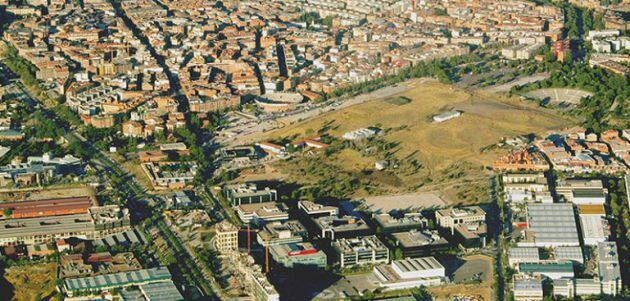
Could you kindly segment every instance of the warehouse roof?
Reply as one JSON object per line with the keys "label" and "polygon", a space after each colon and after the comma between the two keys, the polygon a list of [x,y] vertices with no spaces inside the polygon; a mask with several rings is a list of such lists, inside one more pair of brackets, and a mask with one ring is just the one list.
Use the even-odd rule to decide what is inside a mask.
{"label": "warehouse roof", "polygon": [[535,243],[539,246],[551,244],[554,245],[579,245],[579,242],[575,217],[572,204],[568,203],[555,203],[551,204],[528,204],[529,229],[533,234]]}
{"label": "warehouse roof", "polygon": [[135,271],[125,272],[81,278],[71,279],[66,279],[64,282],[65,289],[71,291],[92,290],[96,290],[104,288],[123,287],[133,285],[139,285],[163,281],[170,281],[171,275],[167,268],[163,267],[155,267],[157,268],[146,269]]}

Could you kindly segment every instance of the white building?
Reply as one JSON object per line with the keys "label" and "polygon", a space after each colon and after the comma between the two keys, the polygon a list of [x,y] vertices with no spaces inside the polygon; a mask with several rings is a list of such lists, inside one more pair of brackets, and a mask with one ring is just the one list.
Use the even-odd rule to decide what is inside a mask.
{"label": "white building", "polygon": [[439,123],[444,122],[449,120],[454,119],[461,116],[462,114],[462,112],[454,110],[452,111],[451,111],[439,114],[435,116],[433,116],[433,121],[437,123]]}
{"label": "white building", "polygon": [[605,227],[607,227],[607,223],[604,217],[599,215],[591,214],[580,214],[579,216],[583,239],[585,245],[595,246],[602,242],[606,241],[608,236]]}
{"label": "white building", "polygon": [[425,257],[423,258],[408,258],[401,260],[394,261],[389,265],[380,265],[375,267],[373,271],[379,282],[379,286],[387,290],[394,290],[407,289],[422,286],[427,286],[440,285],[445,275],[445,268],[433,257]]}

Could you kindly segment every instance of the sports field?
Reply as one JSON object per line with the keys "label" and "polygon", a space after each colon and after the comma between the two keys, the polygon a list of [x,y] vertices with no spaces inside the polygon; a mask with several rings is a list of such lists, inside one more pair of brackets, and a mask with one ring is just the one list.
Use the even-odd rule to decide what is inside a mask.
{"label": "sports field", "polygon": [[[365,127],[377,127],[383,130],[383,134],[378,138],[395,144],[394,155],[400,160],[416,160],[423,166],[422,171],[418,173],[421,178],[407,175],[403,177],[398,175],[400,181],[389,181],[402,190],[415,191],[410,188],[426,177],[432,178],[422,188],[426,191],[442,191],[459,185],[453,181],[448,181],[456,178],[463,185],[472,181],[482,181],[481,167],[488,165],[500,155],[500,151],[483,151],[483,149],[499,142],[501,138],[533,133],[541,133],[570,126],[574,121],[558,115],[553,111],[517,99],[482,91],[470,92],[425,79],[421,82],[410,83],[411,88],[405,92],[391,97],[407,101],[393,101],[389,98],[372,100],[367,102],[328,113],[267,133],[266,139],[275,139],[299,137],[322,131],[339,138],[346,132]],[[326,158],[328,162],[349,171],[373,168],[375,160],[354,150],[347,149]],[[432,116],[450,110],[458,110],[463,112],[462,116],[442,123],[432,123]],[[454,194],[446,192],[446,198],[451,200]],[[447,175],[453,170],[457,170],[457,176]]]}

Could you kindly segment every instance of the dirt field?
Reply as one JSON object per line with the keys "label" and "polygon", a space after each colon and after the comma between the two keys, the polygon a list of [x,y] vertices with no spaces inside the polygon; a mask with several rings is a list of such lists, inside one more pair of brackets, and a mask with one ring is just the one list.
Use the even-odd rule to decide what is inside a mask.
{"label": "dirt field", "polygon": [[[9,300],[20,301],[45,300],[56,301],[57,299],[55,296],[57,292],[55,288],[56,280],[56,264],[52,263],[47,264],[40,264],[14,267],[5,271],[5,278],[12,287],[13,291],[12,290],[13,297]],[[2,299],[6,300],[10,299]]]}
{"label": "dirt field", "polygon": [[493,296],[492,283],[494,270],[493,259],[489,257],[481,255],[475,255],[464,258],[466,262],[454,272],[453,276],[456,283],[464,283],[471,278],[478,274],[482,282],[479,284],[457,284],[435,287],[431,287],[427,289],[432,296],[437,300],[451,300],[456,296],[460,296],[476,297],[481,300],[494,300]]}
{"label": "dirt field", "polygon": [[0,191],[0,199],[6,201],[29,200],[37,200],[53,198],[79,197],[84,196],[91,196],[95,201],[95,193],[93,189],[82,184],[73,184],[71,185],[66,185],[58,187],[50,187],[43,189],[38,187],[15,190],[7,191]]}
{"label": "dirt field", "polygon": [[422,209],[445,206],[446,204],[441,198],[434,193],[428,192],[423,192],[421,193],[398,195],[374,196],[365,198],[366,205],[368,206],[371,211],[384,213],[400,209]]}
{"label": "dirt field", "polygon": [[[531,133],[538,133],[571,125],[569,121],[555,115],[550,111],[541,109],[523,102],[481,92],[472,95],[464,91],[432,81],[418,85],[401,95],[412,100],[408,104],[398,105],[389,103],[385,98],[346,108],[269,133],[268,137],[284,137],[296,135],[304,135],[308,129],[316,131],[328,123],[329,133],[339,137],[345,132],[364,127],[373,126],[396,129],[405,126],[403,130],[393,130],[385,136],[387,140],[400,143],[399,157],[410,155],[419,159],[433,168],[440,169],[462,159],[478,163],[488,163],[494,154],[480,154],[479,148],[496,143],[503,137]],[[460,118],[437,124],[430,122],[430,117],[448,109],[462,110],[463,114]]]}
{"label": "dirt field", "polygon": [[[480,91],[472,93],[433,81],[411,82],[409,90],[393,97],[399,99],[410,99],[408,103],[400,101],[392,101],[388,98],[374,100],[325,114],[267,133],[266,140],[297,137],[319,132],[325,132],[335,137],[340,137],[346,132],[365,127],[378,127],[385,132],[378,138],[395,144],[394,152],[397,159],[404,161],[417,160],[423,167],[417,174],[401,176],[392,171],[395,177],[390,180],[391,191],[405,192],[418,190],[417,183],[422,183],[422,191],[440,191],[447,201],[460,201],[472,192],[461,193],[462,187],[474,184],[486,185],[481,168],[488,165],[500,155],[500,151],[481,151],[486,147],[496,144],[504,137],[534,133],[540,133],[570,126],[574,122],[558,115],[551,111],[517,99]],[[325,158],[330,163],[349,171],[373,169],[376,158],[360,154],[357,150],[346,149]],[[442,123],[432,123],[432,116],[452,109],[463,111],[462,116]],[[378,181],[389,174],[383,172],[369,180]],[[287,171],[288,166],[281,166],[280,170]]]}

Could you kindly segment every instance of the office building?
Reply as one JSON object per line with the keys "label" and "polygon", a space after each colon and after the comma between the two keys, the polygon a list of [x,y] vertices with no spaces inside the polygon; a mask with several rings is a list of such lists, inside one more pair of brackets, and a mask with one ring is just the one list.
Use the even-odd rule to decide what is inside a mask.
{"label": "office building", "polygon": [[298,201],[298,208],[301,209],[304,213],[313,218],[316,218],[326,216],[337,216],[339,213],[339,208],[332,206],[327,206],[319,204],[309,201],[303,201]]}
{"label": "office building", "polygon": [[263,246],[268,246],[302,242],[308,235],[306,228],[297,220],[288,220],[281,222],[273,222],[265,224],[257,234],[257,242]]}
{"label": "office building", "polygon": [[341,268],[350,267],[358,265],[369,264],[385,263],[389,262],[389,249],[375,236],[363,236],[365,237],[347,238],[338,239],[332,242],[332,247],[336,254],[338,264]]}
{"label": "office building", "polygon": [[327,256],[323,251],[316,249],[310,242],[296,242],[298,243],[277,244],[269,247],[269,252],[274,260],[278,263],[287,268],[308,267],[324,268],[327,264]]}
{"label": "office building", "polygon": [[381,233],[387,234],[389,233],[409,231],[410,230],[426,228],[428,224],[428,218],[423,217],[421,213],[408,213],[406,214],[397,215],[387,214],[374,214],[373,218],[375,222],[380,229]]}
{"label": "office building", "polygon": [[238,184],[230,185],[225,188],[225,195],[229,202],[233,206],[237,206],[245,204],[251,204],[269,202],[273,202],[277,201],[277,191],[273,189],[267,188],[260,190],[257,188],[256,184],[252,183],[242,183]]}
{"label": "office building", "polygon": [[438,253],[444,251],[449,250],[451,247],[450,243],[444,238],[440,236],[438,232],[433,230],[413,230],[405,232],[392,233],[391,236],[394,241],[396,247],[400,248],[404,257],[420,257]]}
{"label": "office building", "polygon": [[288,208],[284,203],[267,202],[259,203],[243,204],[236,206],[236,210],[237,214],[242,221],[247,224],[250,223],[258,226],[263,225],[269,222],[288,220],[289,217],[288,212]]}
{"label": "office building", "polygon": [[349,238],[368,235],[372,234],[372,231],[365,221],[357,217],[351,216],[344,216],[340,217],[334,216],[324,216],[315,219],[314,222],[322,238],[327,238],[331,240],[335,240],[341,238]]}

